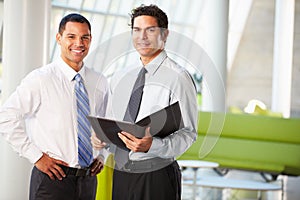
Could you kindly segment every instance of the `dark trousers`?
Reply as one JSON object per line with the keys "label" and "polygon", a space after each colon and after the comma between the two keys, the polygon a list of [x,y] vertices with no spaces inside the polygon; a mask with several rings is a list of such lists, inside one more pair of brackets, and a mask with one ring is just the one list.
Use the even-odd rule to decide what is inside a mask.
{"label": "dark trousers", "polygon": [[179,166],[175,160],[173,163],[161,169],[155,171],[144,173],[132,173],[116,170],[114,170],[113,185],[113,200],[181,200],[181,172]]}
{"label": "dark trousers", "polygon": [[95,200],[97,183],[97,179],[96,176],[89,176],[81,177],[70,175],[66,177],[61,180],[51,180],[48,175],[40,171],[35,167],[34,167],[32,171],[31,177],[30,188],[30,200]]}

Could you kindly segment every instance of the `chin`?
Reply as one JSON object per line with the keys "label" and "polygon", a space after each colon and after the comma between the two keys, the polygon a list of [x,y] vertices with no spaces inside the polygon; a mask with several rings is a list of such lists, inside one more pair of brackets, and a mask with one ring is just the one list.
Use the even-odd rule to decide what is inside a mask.
{"label": "chin", "polygon": [[139,54],[143,56],[150,56],[154,54],[156,52],[157,52],[158,49],[146,48],[148,49],[138,49]]}

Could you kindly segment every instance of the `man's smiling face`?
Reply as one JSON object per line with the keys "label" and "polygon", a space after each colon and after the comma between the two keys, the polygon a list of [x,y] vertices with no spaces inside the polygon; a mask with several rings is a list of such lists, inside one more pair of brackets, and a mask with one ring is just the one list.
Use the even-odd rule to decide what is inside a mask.
{"label": "man's smiling face", "polygon": [[86,23],[72,22],[67,22],[65,29],[62,34],[57,34],[56,38],[58,43],[61,47],[61,56],[64,61],[76,71],[79,71],[82,66],[82,62],[85,57],[88,53],[91,42],[91,34],[88,26]]}

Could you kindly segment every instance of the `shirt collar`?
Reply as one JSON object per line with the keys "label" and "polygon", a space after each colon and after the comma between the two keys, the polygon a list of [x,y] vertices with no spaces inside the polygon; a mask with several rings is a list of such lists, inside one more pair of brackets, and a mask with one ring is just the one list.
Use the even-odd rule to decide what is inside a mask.
{"label": "shirt collar", "polygon": [[85,67],[84,63],[80,71],[78,72],[77,72],[70,67],[67,63],[66,64],[60,56],[58,60],[57,59],[58,65],[62,71],[65,76],[66,76],[69,81],[73,81],[76,74],[79,73],[83,79],[84,81],[85,77]]}
{"label": "shirt collar", "polygon": [[[155,73],[158,68],[166,58],[167,56],[167,54],[165,50],[163,50],[159,55],[154,58],[151,62],[144,66],[145,67],[146,67],[147,72],[152,75]],[[142,65],[142,62],[141,63]]]}

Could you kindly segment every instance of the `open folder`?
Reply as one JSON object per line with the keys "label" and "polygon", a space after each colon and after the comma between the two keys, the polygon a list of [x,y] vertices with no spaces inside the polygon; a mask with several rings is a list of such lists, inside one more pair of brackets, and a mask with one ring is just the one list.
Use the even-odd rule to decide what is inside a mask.
{"label": "open folder", "polygon": [[124,131],[132,134],[138,138],[144,137],[146,128],[150,126],[150,131],[151,135],[162,138],[171,134],[180,129],[184,127],[180,107],[178,101],[146,117],[135,123],[114,120],[100,117],[88,116],[88,118],[98,138],[103,142],[110,144],[112,143],[125,150],[129,150],[118,136],[118,132]]}

